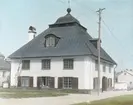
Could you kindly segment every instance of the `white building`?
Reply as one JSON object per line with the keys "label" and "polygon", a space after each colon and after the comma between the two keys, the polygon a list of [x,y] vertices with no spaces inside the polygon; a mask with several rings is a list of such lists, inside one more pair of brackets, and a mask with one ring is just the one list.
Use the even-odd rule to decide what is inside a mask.
{"label": "white building", "polygon": [[11,71],[10,63],[7,61],[5,59],[4,54],[3,56],[0,52],[0,87],[4,86],[3,85],[3,83],[8,82],[6,83],[10,83],[10,69]]}
{"label": "white building", "polygon": [[128,87],[132,88],[131,87],[133,88],[133,70],[125,70],[123,71],[122,71],[118,73],[117,72],[116,79],[116,83],[126,83]]}
{"label": "white building", "polygon": [[[49,25],[49,28],[34,38],[35,32],[35,28],[31,27],[29,28],[30,34],[29,32],[29,37],[31,41],[28,43],[12,54],[8,57],[11,59],[11,86],[26,87],[39,87],[43,85],[44,86],[49,88],[70,89],[76,89],[88,91],[95,89],[97,89],[98,77],[98,73],[97,66],[98,68],[97,55],[98,55],[97,48],[97,39],[93,39],[87,32],[87,29],[83,26],[81,25],[79,21],[70,14],[71,10],[70,8],[66,10],[68,12],[65,16],[61,17],[53,24]],[[107,90],[107,88],[109,88],[113,87],[114,75],[114,67],[116,64],[112,58],[102,49],[101,50],[101,67],[100,65],[101,71],[101,83],[100,81],[102,90]],[[33,39],[31,40],[31,36]],[[33,37],[31,35],[32,33]],[[34,31],[33,33],[31,32]]]}

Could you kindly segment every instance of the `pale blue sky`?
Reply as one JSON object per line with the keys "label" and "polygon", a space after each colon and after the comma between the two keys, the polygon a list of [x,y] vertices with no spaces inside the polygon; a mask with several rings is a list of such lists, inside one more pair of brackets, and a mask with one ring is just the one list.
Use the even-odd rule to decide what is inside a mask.
{"label": "pale blue sky", "polygon": [[[133,15],[133,0],[71,0],[72,15],[78,19],[82,25],[84,25],[88,30],[88,34],[89,32],[92,37],[96,37],[98,36],[97,32],[98,26],[97,21],[98,23],[98,17],[96,13],[94,12],[100,8],[106,8],[102,15],[103,19],[113,33],[114,36],[111,35],[107,28],[103,25],[102,26],[102,46],[118,64],[119,65],[118,69],[133,68]],[[38,34],[47,28],[48,28],[48,24],[54,23],[58,17],[62,16],[66,14],[66,8],[68,7],[67,0],[0,0],[0,52],[1,52],[6,56],[10,55],[13,52],[19,48],[23,45],[28,41],[28,27],[31,25],[35,26]]]}

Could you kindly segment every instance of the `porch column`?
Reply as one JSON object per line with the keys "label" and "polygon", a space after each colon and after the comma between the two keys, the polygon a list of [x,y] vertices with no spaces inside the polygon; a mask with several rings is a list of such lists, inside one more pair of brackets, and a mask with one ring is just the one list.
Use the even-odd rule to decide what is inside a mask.
{"label": "porch column", "polygon": [[58,88],[58,77],[55,77],[55,88]]}
{"label": "porch column", "polygon": [[37,77],[35,76],[33,76],[33,87],[37,87]]}

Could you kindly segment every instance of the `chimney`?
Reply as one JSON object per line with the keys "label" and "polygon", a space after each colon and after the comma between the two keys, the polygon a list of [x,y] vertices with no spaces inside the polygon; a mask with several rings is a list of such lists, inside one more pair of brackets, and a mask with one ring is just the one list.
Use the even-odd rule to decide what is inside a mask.
{"label": "chimney", "polygon": [[30,26],[29,29],[28,33],[29,35],[29,41],[30,41],[35,38],[36,32],[36,28],[32,26]]}

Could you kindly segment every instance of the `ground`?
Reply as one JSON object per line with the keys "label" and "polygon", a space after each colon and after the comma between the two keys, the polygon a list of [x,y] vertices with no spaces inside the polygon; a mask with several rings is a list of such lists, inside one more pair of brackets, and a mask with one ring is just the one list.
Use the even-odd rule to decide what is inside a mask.
{"label": "ground", "polygon": [[1,89],[0,92],[0,98],[24,98],[39,97],[50,97],[61,96],[66,95],[68,94],[64,92],[60,92],[51,90],[44,90],[46,91],[42,90],[44,91],[38,90],[24,90],[20,89],[22,90],[18,89]]}
{"label": "ground", "polygon": [[105,99],[97,101],[89,102],[91,103],[83,102],[85,103],[73,104],[76,105],[133,105],[133,95],[124,95],[126,96],[122,96],[111,98]]}
{"label": "ground", "polygon": [[[90,102],[94,101],[108,98],[122,95],[128,95],[133,94],[133,91],[112,91],[108,92],[105,92],[100,94],[100,96],[96,96],[98,95],[93,93],[92,95],[86,94],[71,94],[63,96],[53,97],[46,97],[26,98],[17,99],[13,98],[4,99],[0,99],[0,105],[39,105],[37,104],[42,105],[70,105],[80,103],[86,102]],[[84,105],[88,105],[90,104],[86,104]]]}

